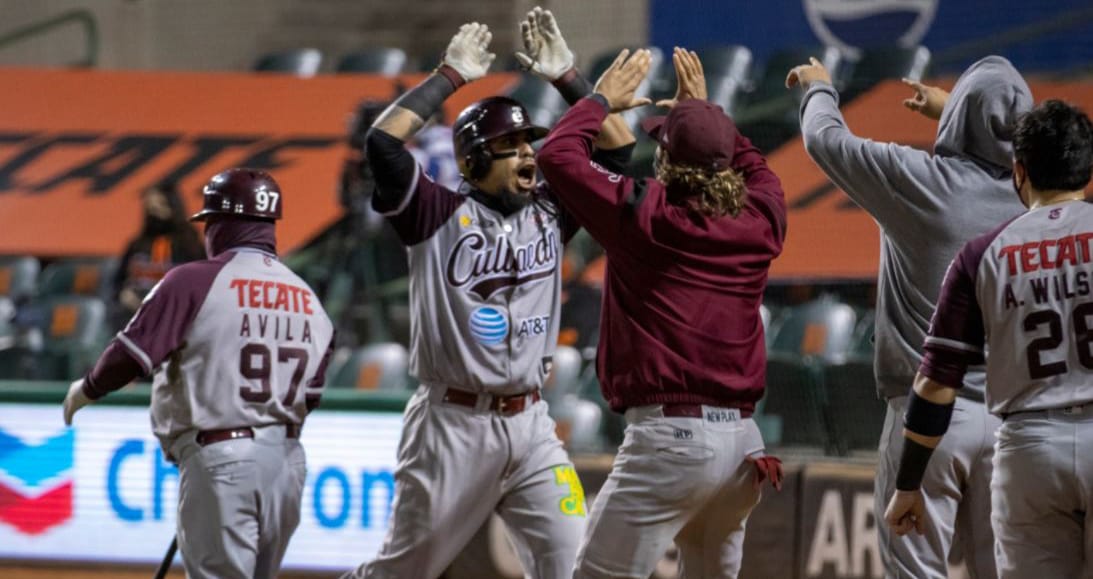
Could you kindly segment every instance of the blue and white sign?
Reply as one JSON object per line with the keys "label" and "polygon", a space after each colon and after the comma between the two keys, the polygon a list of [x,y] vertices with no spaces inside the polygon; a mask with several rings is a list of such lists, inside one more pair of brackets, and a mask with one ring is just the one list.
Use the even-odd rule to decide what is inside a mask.
{"label": "blue and white sign", "polygon": [[[7,498],[0,509],[0,559],[89,560],[141,563],[158,563],[175,532],[178,483],[178,470],[166,460],[150,429],[148,409],[137,407],[90,406],[79,413],[71,430],[63,426],[59,405],[0,404],[0,498]],[[386,533],[394,491],[394,471],[402,421],[398,413],[352,412],[316,412],[309,417],[301,439],[307,453],[308,471],[300,523],[283,561],[286,569],[324,569],[344,571],[372,558],[379,550]]]}

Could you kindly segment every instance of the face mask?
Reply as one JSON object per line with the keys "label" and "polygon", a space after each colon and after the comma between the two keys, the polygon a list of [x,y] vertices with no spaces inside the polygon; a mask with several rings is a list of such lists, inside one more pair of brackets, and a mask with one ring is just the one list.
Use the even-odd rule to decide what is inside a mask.
{"label": "face mask", "polygon": [[1024,206],[1029,207],[1026,201],[1021,194],[1021,190],[1027,178],[1023,181],[1019,183],[1017,181],[1017,174],[1015,171],[1011,176],[1011,180],[1016,193],[1018,198]]}

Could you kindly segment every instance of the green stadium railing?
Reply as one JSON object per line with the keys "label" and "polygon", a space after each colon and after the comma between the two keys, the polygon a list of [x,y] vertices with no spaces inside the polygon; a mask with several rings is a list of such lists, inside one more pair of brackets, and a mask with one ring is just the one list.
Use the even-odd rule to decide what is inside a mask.
{"label": "green stadium railing", "polygon": [[[355,390],[327,388],[324,392],[319,411],[351,411],[402,412],[414,392],[364,392]],[[62,403],[69,387],[69,383],[48,381],[0,381],[0,403],[47,404],[56,404],[60,418]],[[100,400],[95,404],[115,406],[149,406],[152,388],[148,385],[139,384],[126,387]]]}

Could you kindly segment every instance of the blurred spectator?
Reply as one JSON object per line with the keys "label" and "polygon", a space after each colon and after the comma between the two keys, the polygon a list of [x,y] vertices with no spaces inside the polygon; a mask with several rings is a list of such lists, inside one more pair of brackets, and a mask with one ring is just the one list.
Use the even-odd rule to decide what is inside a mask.
{"label": "blurred spectator", "polygon": [[176,185],[172,183],[160,183],[145,190],[141,196],[143,216],[142,230],[128,245],[121,259],[113,284],[116,305],[114,313],[114,325],[120,328],[134,314],[149,291],[175,265],[204,258],[204,248],[197,231],[189,222],[187,213]]}
{"label": "blurred spectator", "polygon": [[454,191],[459,190],[462,179],[455,157],[453,145],[452,128],[443,123],[443,118],[436,118],[432,125],[425,128],[417,134],[409,145],[408,149],[427,174],[437,183]]}

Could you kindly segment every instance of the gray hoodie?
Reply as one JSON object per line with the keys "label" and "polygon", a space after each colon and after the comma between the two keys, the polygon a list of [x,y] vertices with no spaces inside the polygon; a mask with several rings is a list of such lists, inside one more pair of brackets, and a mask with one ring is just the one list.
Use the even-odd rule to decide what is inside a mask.
{"label": "gray hoodie", "polygon": [[[812,83],[801,104],[801,125],[806,151],[827,176],[876,220],[882,232],[877,301],[875,371],[880,397],[906,396],[922,358],[922,350],[946,269],[964,243],[1025,210],[1011,184],[1012,132],[1018,116],[1032,107],[1031,90],[1007,59],[991,55],[970,66],[958,80],[940,118],[934,154],[892,143],[880,143],[854,136],[848,129],[838,107],[838,93],[827,83]],[[959,395],[976,400],[983,400],[984,375],[981,367],[969,370]]]}

